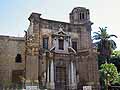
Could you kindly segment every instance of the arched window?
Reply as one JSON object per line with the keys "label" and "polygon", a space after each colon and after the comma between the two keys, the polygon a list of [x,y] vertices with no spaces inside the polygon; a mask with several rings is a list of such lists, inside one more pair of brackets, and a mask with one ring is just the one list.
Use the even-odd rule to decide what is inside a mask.
{"label": "arched window", "polygon": [[77,50],[77,41],[72,41],[72,47],[76,52]]}
{"label": "arched window", "polygon": [[82,15],[82,19],[86,18],[85,17],[83,12]]}
{"label": "arched window", "polygon": [[74,16],[74,20],[77,20],[78,18],[77,19],[78,15],[77,17],[77,12],[75,12]]}
{"label": "arched window", "polygon": [[44,49],[48,49],[48,39],[50,38],[46,37],[43,37],[43,47]]}
{"label": "arched window", "polygon": [[17,63],[21,63],[22,61],[22,59],[21,54],[17,54],[17,56],[15,58],[15,62]]}
{"label": "arched window", "polygon": [[59,48],[60,50],[64,50],[64,39],[59,39]]}
{"label": "arched window", "polygon": [[80,12],[80,21],[82,18],[82,14]]}

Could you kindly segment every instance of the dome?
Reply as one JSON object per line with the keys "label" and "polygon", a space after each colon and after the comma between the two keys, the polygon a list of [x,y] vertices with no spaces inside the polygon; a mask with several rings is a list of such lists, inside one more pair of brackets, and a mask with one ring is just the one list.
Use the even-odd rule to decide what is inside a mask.
{"label": "dome", "polygon": [[77,24],[81,24],[85,23],[89,21],[89,9],[87,9],[84,7],[76,7],[71,11],[70,16],[70,23]]}
{"label": "dome", "polygon": [[79,12],[88,11],[90,11],[84,7],[75,7],[72,11],[71,13]]}

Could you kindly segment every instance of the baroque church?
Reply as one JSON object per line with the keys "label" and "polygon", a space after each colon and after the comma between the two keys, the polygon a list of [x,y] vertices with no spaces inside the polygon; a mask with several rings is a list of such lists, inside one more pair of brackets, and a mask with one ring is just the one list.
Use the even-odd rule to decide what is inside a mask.
{"label": "baroque church", "polygon": [[29,26],[27,31],[25,31],[25,36],[23,37],[14,37],[1,35],[0,38],[0,83],[5,83],[3,82],[9,81],[13,83],[20,83],[24,82],[27,86],[28,85],[32,82],[38,83],[42,86],[44,86],[48,89],[53,90],[82,90],[81,87],[84,86],[91,86],[93,90],[98,90],[99,88],[99,75],[97,63],[96,59],[97,55],[97,51],[96,50],[93,46],[91,36],[91,25],[93,24],[90,20],[90,14],[89,9],[87,9],[83,7],[76,7],[70,12],[69,16],[70,22],[64,22],[52,20],[45,19],[41,17],[41,14],[37,13],[32,13],[28,19],[30,22]]}

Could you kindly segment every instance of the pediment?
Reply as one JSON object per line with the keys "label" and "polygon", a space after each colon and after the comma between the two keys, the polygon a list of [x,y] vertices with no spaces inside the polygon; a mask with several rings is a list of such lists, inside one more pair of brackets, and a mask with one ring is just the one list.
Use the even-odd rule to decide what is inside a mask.
{"label": "pediment", "polygon": [[58,35],[66,35],[66,34],[62,32],[58,32]]}
{"label": "pediment", "polygon": [[57,34],[63,35],[67,35],[60,26],[58,33],[57,31]]}
{"label": "pediment", "polygon": [[59,29],[60,30],[55,33],[54,34],[54,35],[61,36],[70,36],[65,32],[64,32],[63,28],[60,27]]}

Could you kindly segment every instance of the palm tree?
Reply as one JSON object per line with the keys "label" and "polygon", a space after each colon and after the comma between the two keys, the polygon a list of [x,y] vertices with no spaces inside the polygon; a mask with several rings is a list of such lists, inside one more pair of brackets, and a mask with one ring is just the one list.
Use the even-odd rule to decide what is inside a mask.
{"label": "palm tree", "polygon": [[112,34],[110,36],[107,32],[107,27],[103,28],[99,27],[100,31],[96,32],[93,33],[96,35],[93,36],[93,40],[97,40],[97,42],[95,43],[97,47],[97,49],[100,54],[99,55],[103,57],[108,61],[105,61],[109,63],[109,59],[111,54],[113,53],[111,52],[117,48],[116,43],[110,38],[112,37],[116,37],[117,39],[117,36]]}

